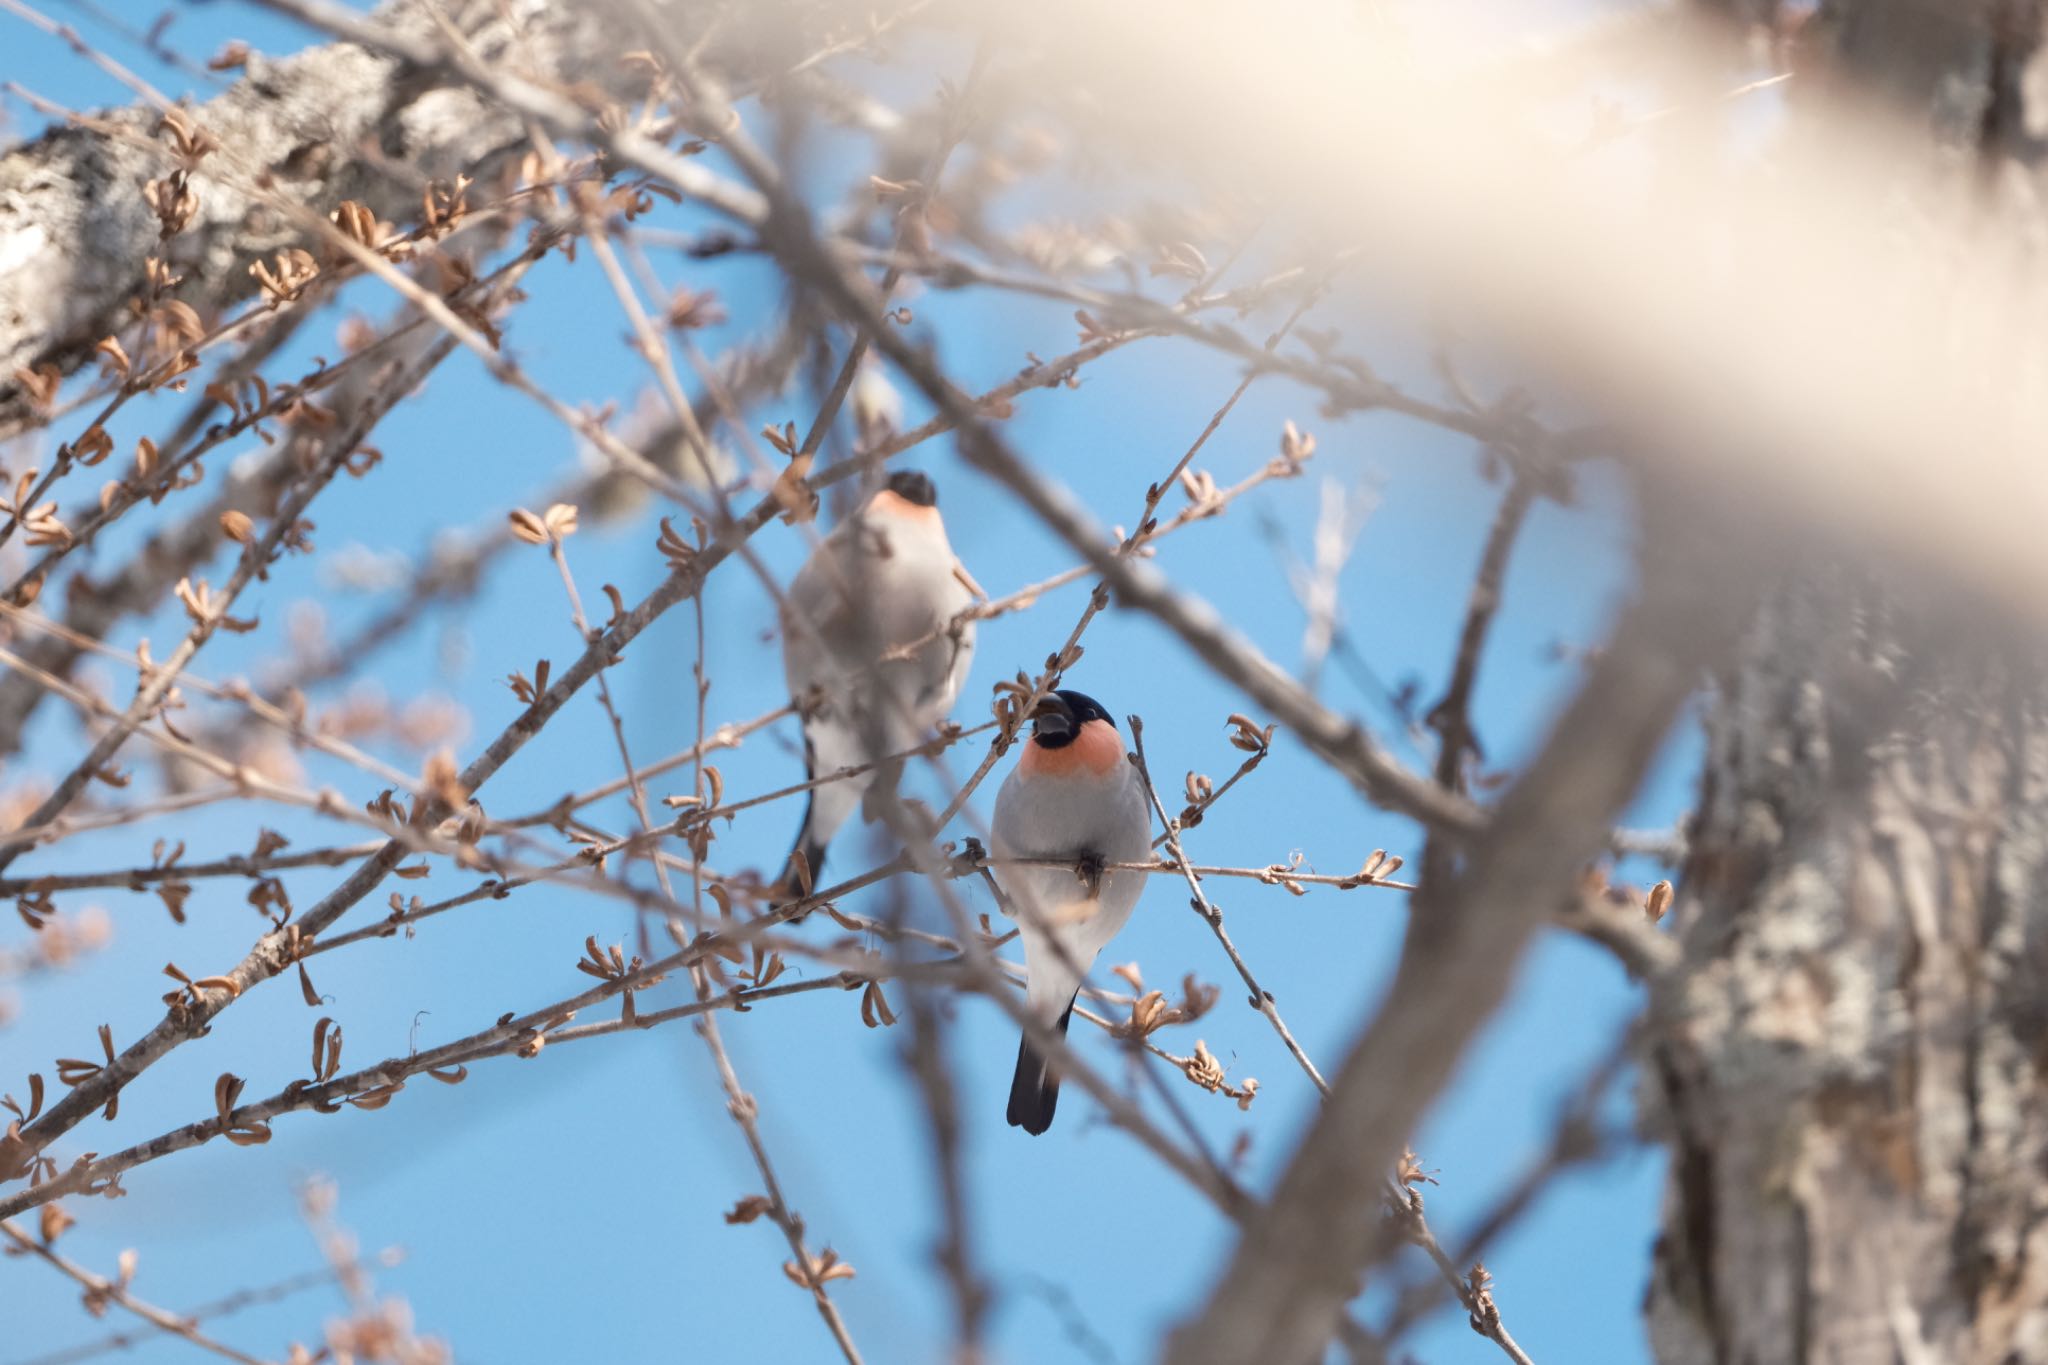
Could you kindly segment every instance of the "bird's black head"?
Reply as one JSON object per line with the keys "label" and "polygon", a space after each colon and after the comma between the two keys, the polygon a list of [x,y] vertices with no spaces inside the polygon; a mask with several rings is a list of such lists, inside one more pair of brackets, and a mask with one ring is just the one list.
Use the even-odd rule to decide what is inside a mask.
{"label": "bird's black head", "polygon": [[1046,748],[1059,748],[1071,743],[1089,720],[1101,720],[1115,727],[1115,723],[1107,711],[1094,699],[1077,691],[1062,689],[1047,695],[1033,712],[1034,742]]}
{"label": "bird's black head", "polygon": [[884,486],[913,505],[935,508],[937,500],[936,490],[932,481],[926,474],[916,471],[905,470],[892,473]]}

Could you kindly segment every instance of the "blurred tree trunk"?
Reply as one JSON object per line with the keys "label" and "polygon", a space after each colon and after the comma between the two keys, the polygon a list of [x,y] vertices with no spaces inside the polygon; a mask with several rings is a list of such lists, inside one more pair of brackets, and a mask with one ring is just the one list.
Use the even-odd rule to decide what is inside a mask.
{"label": "blurred tree trunk", "polygon": [[1710,752],[1682,903],[1683,964],[1657,987],[1644,1060],[1654,1119],[1666,1126],[1673,1159],[1649,1299],[1652,1342],[1666,1365],[1790,1362],[2027,1362],[2048,1360],[2048,1112],[2041,1077],[2048,992],[2048,725],[2037,661],[2012,659],[1926,603],[1906,611],[1840,572],[1818,572],[1784,589],[1756,624],[1746,662],[1727,678],[1710,726]]}
{"label": "blurred tree trunk", "polygon": [[[1680,966],[1656,985],[1641,1048],[1647,1123],[1671,1145],[1671,1167],[1647,1305],[1651,1344],[1664,1365],[1894,1365],[2048,1362],[2048,742],[2048,694],[2038,648],[1885,575],[1828,565],[1785,585],[1756,623],[1742,664],[1722,680],[1708,723],[1709,751],[1676,925],[1685,949]],[[1987,167],[2035,158],[2026,76],[2039,48],[2036,4],[1846,0],[1828,5],[1798,32],[1798,70],[1871,92],[1928,119],[1937,137]],[[1723,6],[1770,23],[1753,2]]]}

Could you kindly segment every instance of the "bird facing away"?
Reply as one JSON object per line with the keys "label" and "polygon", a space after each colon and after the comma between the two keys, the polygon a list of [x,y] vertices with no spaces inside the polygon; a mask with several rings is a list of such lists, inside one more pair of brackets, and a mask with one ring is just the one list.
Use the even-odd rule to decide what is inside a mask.
{"label": "bird facing away", "polygon": [[[808,780],[824,779],[844,768],[866,766],[923,741],[950,712],[972,660],[976,631],[971,620],[954,629],[953,620],[979,593],[949,544],[931,479],[919,472],[896,472],[821,543],[791,581],[782,610],[785,673],[792,700],[802,710]],[[872,771],[812,788],[792,855],[791,877],[815,882],[822,870],[827,845],[876,777]],[[808,873],[797,873],[792,860],[804,857]]]}
{"label": "bird facing away", "polygon": [[[1101,950],[1129,920],[1148,873],[1102,865],[1150,861],[1151,813],[1145,789],[1126,755],[1116,726],[1100,703],[1080,693],[1064,689],[1047,696],[1033,712],[1034,733],[999,792],[991,832],[994,872],[1005,898],[1004,911],[1018,919],[1027,968],[1026,1008],[1034,1018],[1065,1035],[1081,981]],[[1027,1032],[1021,1042],[1007,1112],[1008,1122],[1034,1135],[1045,1133],[1054,1115],[1060,1081]],[[1009,857],[1057,860],[1046,864],[1003,863]]]}

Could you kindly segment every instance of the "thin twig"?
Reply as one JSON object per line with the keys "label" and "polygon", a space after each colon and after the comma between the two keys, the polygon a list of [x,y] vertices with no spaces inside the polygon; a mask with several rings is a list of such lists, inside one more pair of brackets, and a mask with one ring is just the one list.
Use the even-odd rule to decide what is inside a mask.
{"label": "thin twig", "polygon": [[258,1357],[250,1356],[199,1331],[193,1323],[134,1296],[127,1288],[127,1275],[113,1281],[88,1270],[58,1253],[52,1246],[25,1233],[8,1221],[0,1221],[0,1231],[24,1254],[35,1256],[81,1286],[89,1303],[113,1304],[162,1332],[182,1339],[205,1352],[246,1365],[269,1365]]}
{"label": "thin twig", "polygon": [[1250,993],[1250,1003],[1267,1021],[1321,1095],[1327,1097],[1330,1087],[1280,1016],[1273,993],[1261,986],[1225,930],[1221,911],[1208,898],[1181,845],[1179,825],[1161,801],[1145,760],[1142,719],[1134,714],[1128,717],[1135,751],[1132,758],[1153,807],[1165,827],[1170,862],[1180,871],[1191,893],[1193,907],[1207,923]]}

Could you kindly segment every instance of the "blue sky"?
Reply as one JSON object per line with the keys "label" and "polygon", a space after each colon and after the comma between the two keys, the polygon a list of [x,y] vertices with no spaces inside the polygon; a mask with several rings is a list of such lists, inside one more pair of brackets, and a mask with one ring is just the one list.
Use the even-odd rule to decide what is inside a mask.
{"label": "blue sky", "polygon": [[[136,1247],[139,1295],[176,1309],[316,1264],[293,1187],[316,1172],[339,1183],[341,1216],[369,1248],[400,1243],[408,1258],[379,1282],[464,1361],[833,1359],[830,1340],[778,1267],[788,1253],[768,1223],[728,1228],[718,1214],[759,1185],[699,1041],[677,1026],[477,1066],[459,1088],[416,1083],[381,1112],[286,1116],[264,1148],[212,1144],[133,1172],[124,1201],[79,1203],[63,1249],[99,1269]],[[1347,629],[1380,677],[1439,692],[1494,499],[1468,443],[1387,415],[1323,420],[1312,394],[1261,380],[1196,461],[1226,484],[1264,464],[1289,418],[1320,438],[1311,472],[1164,544],[1158,562],[1284,665],[1299,661],[1302,618],[1259,513],[1305,557],[1323,479],[1379,496],[1343,580]],[[1231,1243],[1228,1224],[1073,1094],[1050,1135],[1034,1142],[1000,1121],[1015,1035],[987,1002],[962,1000],[948,1023],[961,1077],[979,1260],[1000,1291],[993,1342],[1005,1360],[1087,1359],[1041,1286],[1053,1284],[1119,1361],[1136,1362],[1204,1289]],[[813,1245],[832,1245],[860,1272],[833,1292],[870,1361],[943,1360],[951,1317],[930,1253],[937,1234],[925,1137],[896,1031],[860,1027],[857,995],[821,991],[725,1018],[724,1034]],[[323,563],[350,546],[414,556],[450,529],[497,535],[512,506],[537,506],[578,456],[567,432],[459,353],[380,429],[383,466],[320,500],[317,558],[292,561],[244,599],[265,629],[210,644],[196,671],[221,680],[275,659],[292,613],[318,609],[338,636],[385,601],[338,585]],[[439,1042],[577,990],[582,939],[632,940],[617,903],[543,886],[314,963],[353,1065]],[[1447,1246],[1545,1147],[1556,1108],[1640,1004],[1640,991],[1597,949],[1548,936],[1413,1144],[1442,1180],[1428,1206]],[[1510,1326],[1538,1360],[1645,1361],[1639,1317],[1662,1160],[1646,1148],[1562,1180],[1487,1258]],[[1517,554],[1473,710],[1494,767],[1515,768],[1578,676],[1557,648],[1596,643],[1628,571],[1625,492],[1595,473],[1573,507],[1539,506]],[[1091,365],[1078,391],[1032,391],[1005,428],[1011,441],[1109,523],[1125,523],[1238,380],[1233,365],[1188,343],[1153,341]],[[239,958],[260,925],[235,884],[204,882],[178,928],[150,895],[59,898],[112,913],[115,945],[70,972],[11,985],[21,1017],[0,1031],[0,1089],[59,1055],[86,1055],[101,1021],[125,1042],[156,1020],[165,960],[201,976]],[[1396,958],[1406,905],[1391,892],[1311,893],[1221,881],[1209,889],[1307,1050],[1328,1070],[1371,1010]],[[1187,1052],[1197,1036],[1261,1093],[1251,1113],[1183,1085],[1180,1098],[1219,1151],[1250,1132],[1245,1177],[1263,1188],[1314,1110],[1314,1092],[1228,979],[1229,965],[1181,895],[1159,878],[1103,964],[1136,961],[1163,988],[1189,970],[1227,987],[1214,1013],[1161,1041]],[[515,553],[472,605],[418,629],[363,668],[395,704],[445,696],[468,712],[465,757],[516,714],[504,675],[577,648],[553,568],[539,550]],[[1307,759],[1282,732],[1273,758],[1187,838],[1201,861],[1258,865],[1300,853],[1319,871],[1349,872],[1376,846],[1414,857],[1418,834]],[[1147,620],[1113,611],[1095,624],[1071,684],[1144,719],[1155,769],[1225,776],[1236,764],[1222,718],[1243,706]],[[109,1149],[205,1114],[214,1076],[231,1065],[260,1095],[303,1073],[313,1012],[284,979],[248,997],[125,1093],[118,1123],[82,1126],[60,1150]],[[537,270],[507,342],[531,372],[569,402],[634,402],[645,376],[588,256]],[[1070,308],[1007,296],[926,293],[910,300],[958,379],[979,389],[1075,343]],[[1070,556],[966,469],[943,439],[908,457],[937,478],[954,541],[983,585],[999,594],[1069,566]],[[767,594],[735,563],[705,594],[714,725],[776,705],[782,683]],[[187,840],[192,860],[247,850],[264,824],[308,847],[359,835],[275,810],[225,806],[36,853],[37,870],[142,862],[157,834]],[[493,815],[529,810],[617,775],[617,758],[593,696],[581,696],[481,794]],[[613,683],[638,760],[690,742],[691,616],[679,608],[634,644]],[[992,682],[1043,663],[1086,600],[1079,584],[984,628],[958,719],[981,720]],[[43,1266],[0,1263],[5,1365],[104,1333]],[[651,517],[585,529],[568,546],[587,599],[606,581],[636,599],[661,577]],[[126,102],[121,91],[61,47],[7,21],[0,74],[79,107]],[[732,316],[707,349],[767,321],[774,276],[757,261],[656,261],[670,282],[717,290]],[[332,1293],[310,1293],[218,1321],[217,1334],[254,1354],[277,1355],[341,1309]],[[278,54],[302,44],[290,28],[236,6],[181,9],[169,40],[202,58],[231,35]],[[1345,332],[1390,377],[1431,386],[1413,331],[1324,307],[1311,320]],[[783,802],[740,817],[714,847],[720,866],[775,865],[799,812]],[[801,778],[791,725],[720,759],[729,792],[763,791]],[[1628,818],[1664,826],[1686,807],[1698,746],[1688,724]],[[1499,1358],[1450,1311],[1408,1343],[1435,1365]],[[50,705],[8,778],[60,770],[79,730]],[[1322,690],[1420,765],[1383,708],[1333,664]],[[122,450],[181,410],[169,394],[131,407],[115,434]],[[801,562],[802,538],[774,525],[753,543],[779,577]],[[381,784],[313,755],[307,774],[360,803]],[[169,641],[182,631],[174,609],[115,637]],[[286,879],[302,907],[340,877],[318,869]],[[853,827],[835,844],[835,867],[858,866],[867,832]],[[114,38],[107,47],[166,85],[184,82]],[[334,310],[291,353],[333,352]],[[447,896],[471,883],[445,872],[404,891]],[[1076,1030],[1083,1051],[1122,1075],[1103,1037]],[[347,303],[382,318],[392,300],[359,286]],[[134,1353],[149,1361],[193,1354],[161,1340]],[[758,419],[808,419],[796,394]],[[371,740],[393,762],[416,768],[419,754]],[[133,541],[112,537],[97,562],[117,563]],[[378,914],[382,890],[342,925]],[[13,132],[36,126],[16,102]]]}

